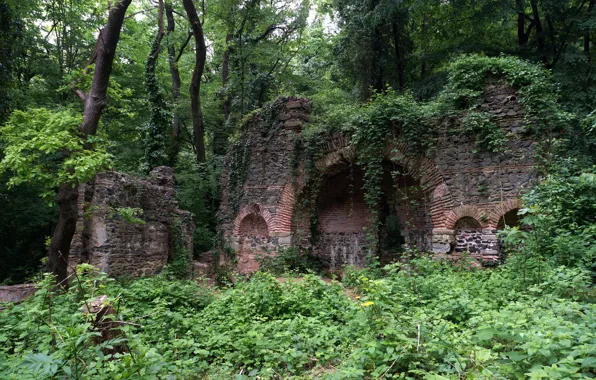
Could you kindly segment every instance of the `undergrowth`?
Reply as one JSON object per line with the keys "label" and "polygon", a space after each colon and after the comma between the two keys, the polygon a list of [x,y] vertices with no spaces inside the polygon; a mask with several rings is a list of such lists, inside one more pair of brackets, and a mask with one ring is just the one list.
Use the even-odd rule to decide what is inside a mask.
{"label": "undergrowth", "polygon": [[[457,266],[423,257],[406,264],[393,264],[377,270],[351,270],[345,284],[327,282],[311,274],[281,282],[268,272],[259,272],[250,279],[227,289],[212,289],[188,280],[169,279],[165,275],[119,283],[84,267],[67,293],[53,296],[50,277],[40,282],[37,293],[22,304],[9,306],[0,315],[0,378],[14,379],[74,378],[281,379],[370,379],[374,378],[415,379],[538,379],[594,377],[596,369],[596,307],[588,273],[581,269],[543,265],[543,269],[530,277],[522,276],[520,258],[514,255],[505,266],[489,270],[477,270],[465,265]],[[107,302],[114,307],[114,320],[121,320],[118,337],[98,345],[93,343],[97,335],[92,322],[82,311],[82,307],[99,295],[107,295]]]}

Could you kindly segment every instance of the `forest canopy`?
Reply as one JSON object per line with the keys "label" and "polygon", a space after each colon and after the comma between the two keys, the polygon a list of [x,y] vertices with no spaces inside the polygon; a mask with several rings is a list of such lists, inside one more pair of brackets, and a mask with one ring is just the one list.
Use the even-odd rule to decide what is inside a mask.
{"label": "forest canopy", "polygon": [[[596,0],[0,0],[0,285],[38,282],[38,292],[25,303],[0,307],[0,378],[319,378],[502,379],[592,378],[596,376],[595,298],[596,237]],[[301,170],[313,175],[322,143],[339,134],[348,137],[359,154],[355,162],[363,171],[364,202],[372,210],[379,205],[385,146],[398,125],[400,136],[418,156],[430,155],[437,142],[437,118],[458,114],[480,153],[505,154],[510,138],[479,105],[487,78],[496,78],[513,88],[524,111],[524,135],[532,137],[535,183],[524,191],[517,216],[524,223],[498,232],[504,253],[496,268],[480,268],[466,257],[454,265],[407,249],[387,267],[374,260],[364,269],[349,267],[339,276],[322,272],[303,251],[291,248],[261,263],[261,270],[248,280],[224,267],[212,274],[211,286],[187,278],[189,262],[173,262],[158,276],[146,279],[109,279],[86,264],[69,277],[66,268],[78,218],[79,186],[108,169],[143,178],[160,165],[174,168],[176,197],[180,208],[192,212],[194,259],[208,252],[214,262],[227,253],[217,217],[224,185],[236,198],[244,182],[245,157],[234,153],[243,143],[243,127],[257,115],[267,115],[277,100],[291,96],[312,99],[312,113],[295,147],[307,158]],[[121,322],[118,335],[95,344],[101,336],[93,319],[80,309],[101,294],[114,306],[113,317]],[[142,224],[141,210],[121,208],[120,217]],[[382,223],[372,211],[373,229]]]}

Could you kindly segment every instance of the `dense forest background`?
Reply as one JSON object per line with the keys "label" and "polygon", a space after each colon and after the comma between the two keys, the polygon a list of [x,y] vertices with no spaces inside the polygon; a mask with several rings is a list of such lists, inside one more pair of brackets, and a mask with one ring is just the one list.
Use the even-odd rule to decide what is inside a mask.
{"label": "dense forest background", "polygon": [[[36,282],[36,293],[20,304],[0,304],[0,379],[427,379],[580,379],[596,377],[596,39],[596,0],[0,0],[0,285]],[[182,270],[171,263],[159,276],[111,279],[85,263],[71,275],[69,288],[55,286],[66,272],[55,253],[69,249],[77,185],[110,168],[141,177],[160,165],[174,166],[179,207],[194,213],[194,256],[222,247],[216,221],[224,156],[239,140],[241,124],[279,96],[294,95],[313,99],[313,118],[303,129],[300,142],[306,153],[316,151],[316,143],[339,131],[349,135],[357,146],[368,207],[378,205],[379,185],[368,179],[383,176],[381,157],[392,122],[399,122],[405,139],[422,154],[432,141],[429,120],[439,115],[464,114],[465,132],[475,133],[478,149],[502,154],[507,136],[476,108],[487,75],[496,75],[518,90],[528,133],[534,141],[536,183],[523,195],[522,224],[498,232],[506,255],[492,268],[481,267],[464,253],[455,261],[443,261],[415,251],[400,252],[400,259],[382,268],[378,260],[361,269],[348,266],[337,276],[321,273],[304,252],[291,248],[263,260],[259,271],[248,279],[224,269],[208,279],[188,279],[188,257]],[[140,216],[128,209],[131,221]]]}
{"label": "dense forest background", "polygon": [[[417,100],[432,100],[447,82],[446,65],[462,54],[479,53],[488,56],[511,55],[534,62],[550,72],[558,104],[584,126],[582,165],[589,166],[596,93],[595,39],[596,13],[593,0],[558,1],[452,1],[424,0],[414,1],[352,0],[287,1],[229,0],[196,2],[204,47],[196,44],[183,1],[133,1],[126,14],[109,82],[106,105],[98,130],[114,169],[142,176],[159,164],[176,167],[182,207],[194,212],[197,229],[195,235],[196,252],[212,249],[216,230],[214,216],[218,205],[220,160],[236,137],[241,119],[280,95],[296,95],[312,98],[320,125],[336,110],[352,107],[391,87],[396,94],[410,94]],[[0,53],[0,122],[5,123],[13,111],[38,109],[80,116],[83,104],[77,93],[90,87],[98,32],[107,21],[107,1],[5,1],[0,2],[1,29]],[[6,283],[21,282],[38,269],[59,214],[52,198],[58,185],[33,174],[8,182],[17,170],[4,168],[0,182],[0,280]],[[198,83],[193,76],[198,62],[204,66]],[[199,103],[198,117],[193,105],[197,98]]]}

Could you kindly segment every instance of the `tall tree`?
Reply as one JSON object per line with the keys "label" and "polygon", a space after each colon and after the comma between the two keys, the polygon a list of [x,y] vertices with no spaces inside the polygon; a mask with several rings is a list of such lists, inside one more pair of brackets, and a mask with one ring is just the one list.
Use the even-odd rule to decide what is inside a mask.
{"label": "tall tree", "polygon": [[144,172],[148,172],[152,169],[158,166],[167,165],[169,160],[167,147],[168,143],[167,138],[168,132],[170,125],[170,114],[165,100],[159,85],[156,71],[159,54],[161,50],[161,42],[165,33],[164,28],[164,4],[163,0],[159,0],[158,5],[158,27],[146,63],[145,79],[150,111],[150,118],[149,122],[143,129],[145,152],[145,159],[143,165]]}
{"label": "tall tree", "polygon": [[180,54],[176,58],[176,51],[173,39],[175,28],[174,12],[171,2],[166,2],[165,7],[167,23],[167,39],[168,59],[172,84],[172,96],[174,107],[172,125],[172,141],[169,152],[170,165],[174,165],[177,156],[180,149],[181,141],[181,119],[176,108],[178,100],[180,96],[181,80],[178,64],[179,58],[183,51],[184,47],[181,48]]}
{"label": "tall tree", "polygon": [[[121,0],[110,8],[107,23],[100,31],[98,36],[94,54],[95,67],[90,89],[86,95],[82,90],[75,88],[76,93],[84,103],[83,114],[83,120],[80,129],[85,135],[90,136],[96,134],[102,112],[106,104],[107,90],[115,53],[126,11],[132,0]],[[78,187],[71,184],[63,184],[60,188],[56,199],[59,209],[59,218],[53,234],[49,250],[49,266],[52,273],[56,276],[57,282],[65,286],[68,268],[68,259],[78,217]]]}
{"label": "tall tree", "polygon": [[194,143],[196,150],[197,162],[205,162],[206,156],[204,136],[205,132],[202,118],[200,88],[201,90],[201,80],[205,66],[206,58],[206,48],[204,35],[202,25],[200,21],[194,4],[192,0],[183,0],[183,4],[188,18],[190,22],[195,42],[195,62],[190,87],[191,109],[193,120]]}

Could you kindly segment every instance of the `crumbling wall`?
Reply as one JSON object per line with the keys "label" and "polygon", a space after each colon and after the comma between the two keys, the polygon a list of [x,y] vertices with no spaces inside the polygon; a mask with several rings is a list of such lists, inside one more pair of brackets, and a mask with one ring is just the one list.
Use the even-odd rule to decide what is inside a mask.
{"label": "crumbling wall", "polygon": [[[78,263],[89,263],[112,276],[130,275],[134,277],[152,275],[160,272],[166,264],[175,254],[175,239],[180,239],[188,255],[192,255],[192,239],[194,228],[190,213],[178,209],[175,198],[173,169],[166,167],[158,167],[152,171],[147,179],[141,179],[116,172],[108,172],[97,175],[94,180],[80,186],[79,193],[79,217],[69,259],[69,267],[71,271]],[[131,217],[126,213],[131,211],[135,214]]]}
{"label": "crumbling wall", "polygon": [[[244,124],[240,140],[233,151],[226,159],[222,182],[223,194],[219,215],[220,225],[228,243],[238,254],[238,271],[243,272],[251,272],[259,268],[256,262],[258,254],[291,245],[292,223],[294,204],[294,190],[292,183],[294,142],[301,132],[302,124],[310,119],[311,102],[306,99],[288,97],[279,99],[256,114]],[[268,236],[247,235],[243,230],[247,222],[263,219],[267,228]],[[243,177],[242,182],[234,186],[234,180]]]}
{"label": "crumbling wall", "polygon": [[0,286],[0,303],[9,303],[20,302],[26,299],[35,293],[36,289],[35,284],[17,284],[19,285]]}
{"label": "crumbling wall", "polygon": [[[451,115],[434,121],[435,145],[424,157],[412,151],[405,139],[388,140],[385,155],[385,174],[380,212],[381,222],[398,219],[403,246],[448,255],[457,255],[464,251],[483,261],[499,260],[499,243],[496,236],[499,220],[521,206],[521,196],[533,180],[533,140],[526,134],[523,109],[514,89],[496,80],[487,82],[479,110],[488,113],[507,138],[502,154],[479,149],[475,135],[466,129],[465,114]],[[321,157],[317,159],[316,167],[322,178],[316,202],[316,231],[313,231],[312,211],[300,213],[304,200],[295,198],[309,182],[304,169],[305,162],[296,162],[295,142],[301,132],[302,124],[309,119],[310,101],[303,99],[285,98],[277,101],[264,111],[256,115],[245,125],[240,138],[248,163],[240,195],[231,200],[232,189],[225,185],[230,173],[224,174],[223,201],[220,213],[223,229],[229,245],[241,254],[249,244],[253,252],[264,247],[269,251],[285,245],[297,245],[311,249],[330,269],[348,264],[364,265],[369,249],[368,233],[369,214],[363,201],[362,176],[357,167],[357,152],[347,136],[336,135],[327,142]],[[261,236],[247,244],[239,231],[243,218],[260,216],[267,223],[268,238]],[[381,231],[381,239],[388,239],[387,232]],[[270,237],[279,237],[279,242],[271,243]],[[229,165],[233,152],[228,158]]]}

